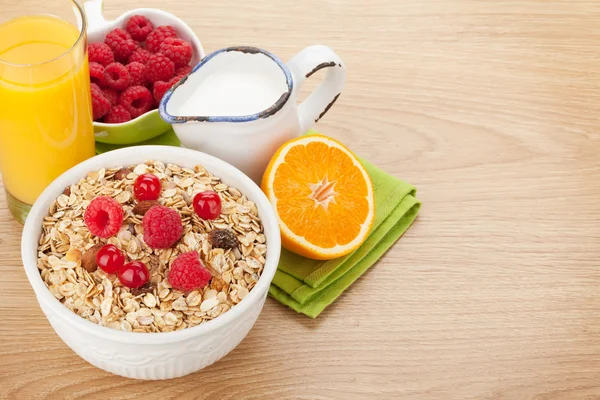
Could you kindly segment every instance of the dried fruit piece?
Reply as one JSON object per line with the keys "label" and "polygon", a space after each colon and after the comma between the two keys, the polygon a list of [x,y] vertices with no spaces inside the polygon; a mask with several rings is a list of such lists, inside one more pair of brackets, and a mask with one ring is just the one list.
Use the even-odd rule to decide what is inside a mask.
{"label": "dried fruit piece", "polygon": [[228,229],[216,229],[209,232],[208,237],[208,241],[213,247],[225,249],[231,249],[237,247],[239,244],[238,238],[232,230]]}
{"label": "dried fruit piece", "polygon": [[140,287],[136,288],[131,288],[130,292],[131,292],[133,296],[137,296],[141,294],[152,293],[156,286],[154,283],[148,282],[147,283]]}
{"label": "dried fruit piece", "polygon": [[161,205],[155,200],[144,200],[139,202],[133,207],[133,208],[132,212],[137,215],[145,215],[148,210],[153,207],[157,205]]}
{"label": "dried fruit piece", "polygon": [[84,252],[82,256],[82,267],[87,271],[91,273],[92,272],[96,271],[97,267],[96,258],[97,253],[104,245],[100,243],[93,246]]}
{"label": "dried fruit piece", "polygon": [[179,255],[171,265],[168,276],[168,281],[173,288],[183,291],[188,292],[205,287],[211,279],[211,274],[204,266],[199,259],[199,254],[195,251],[190,252]]}

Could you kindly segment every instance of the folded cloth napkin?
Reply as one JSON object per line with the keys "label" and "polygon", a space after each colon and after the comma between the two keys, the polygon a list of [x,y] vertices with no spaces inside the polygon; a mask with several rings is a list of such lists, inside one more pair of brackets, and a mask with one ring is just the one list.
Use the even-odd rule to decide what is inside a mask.
{"label": "folded cloth napkin", "polygon": [[416,190],[413,186],[384,172],[368,162],[359,158],[371,178],[374,188],[376,214],[371,233],[363,244],[351,254],[334,260],[322,261],[308,259],[283,249],[277,272],[269,290],[269,295],[281,303],[312,318],[316,317],[369,268],[393,245],[415,220],[421,204],[415,196]]}

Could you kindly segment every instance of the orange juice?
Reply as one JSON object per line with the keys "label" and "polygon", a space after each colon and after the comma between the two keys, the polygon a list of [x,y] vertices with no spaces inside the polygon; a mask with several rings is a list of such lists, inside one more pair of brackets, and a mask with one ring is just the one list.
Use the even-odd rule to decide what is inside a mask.
{"label": "orange juice", "polygon": [[0,24],[0,170],[6,191],[15,198],[24,203],[32,204],[47,185],[64,171],[95,154],[85,33],[79,41],[80,31],[67,21],[51,16],[40,15],[19,17]]}

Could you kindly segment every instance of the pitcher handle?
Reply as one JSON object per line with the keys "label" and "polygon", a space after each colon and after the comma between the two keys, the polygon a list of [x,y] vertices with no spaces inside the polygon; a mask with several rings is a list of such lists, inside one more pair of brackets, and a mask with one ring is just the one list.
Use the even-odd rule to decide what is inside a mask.
{"label": "pitcher handle", "polygon": [[322,45],[315,45],[306,48],[292,58],[288,65],[294,77],[294,82],[300,87],[304,82],[308,78],[316,72],[324,68],[329,68],[324,80],[307,99],[298,106],[298,110],[301,133],[307,132],[319,119],[325,115],[340,95],[345,83],[346,71],[345,65],[335,52],[329,47]]}
{"label": "pitcher handle", "polygon": [[84,8],[88,25],[88,31],[95,31],[104,27],[107,23],[103,15],[103,0],[88,0],[83,3]]}

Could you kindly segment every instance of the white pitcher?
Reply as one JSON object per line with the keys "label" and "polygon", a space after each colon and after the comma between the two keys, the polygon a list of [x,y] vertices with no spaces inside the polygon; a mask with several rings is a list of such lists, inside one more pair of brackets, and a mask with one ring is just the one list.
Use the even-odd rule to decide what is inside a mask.
{"label": "white pitcher", "polygon": [[[159,106],[160,117],[171,125],[184,146],[213,155],[235,166],[259,184],[266,166],[276,150],[285,142],[306,132],[325,114],[338,98],[344,86],[346,73],[344,64],[330,47],[317,45],[306,48],[292,58],[287,65],[274,55],[264,50],[252,47],[231,47],[217,51],[205,57],[189,74],[165,94]],[[325,79],[303,103],[297,104],[298,91],[305,80],[317,71],[324,68],[328,69]],[[244,81],[249,75],[255,78]],[[203,110],[194,114],[193,110]]]}

